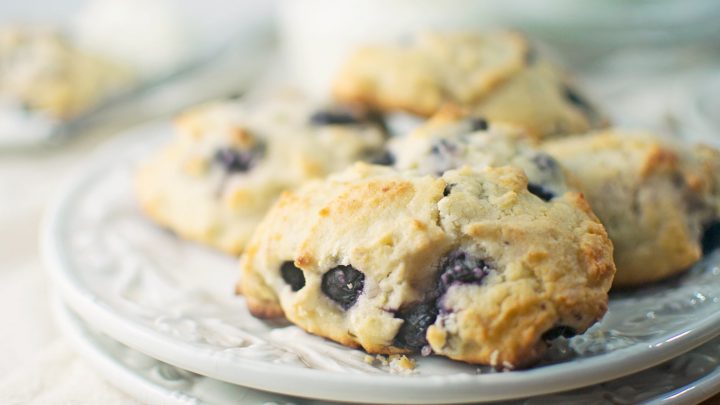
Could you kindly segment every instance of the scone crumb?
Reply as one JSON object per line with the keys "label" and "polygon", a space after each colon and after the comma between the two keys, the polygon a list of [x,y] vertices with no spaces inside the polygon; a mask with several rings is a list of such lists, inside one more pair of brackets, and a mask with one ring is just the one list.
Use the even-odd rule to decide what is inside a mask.
{"label": "scone crumb", "polygon": [[390,361],[390,368],[391,372],[400,373],[410,373],[416,368],[416,364],[415,360],[409,358],[405,355],[392,355],[389,357]]}
{"label": "scone crumb", "polygon": [[383,367],[388,367],[391,373],[407,374],[412,373],[416,367],[416,361],[404,355],[395,354],[388,356],[378,354],[374,356],[368,355],[364,356],[364,361],[368,364]]}
{"label": "scone crumb", "polygon": [[364,359],[366,363],[370,364],[374,366],[388,366],[389,363],[387,357],[379,354],[374,356],[368,355],[366,355]]}

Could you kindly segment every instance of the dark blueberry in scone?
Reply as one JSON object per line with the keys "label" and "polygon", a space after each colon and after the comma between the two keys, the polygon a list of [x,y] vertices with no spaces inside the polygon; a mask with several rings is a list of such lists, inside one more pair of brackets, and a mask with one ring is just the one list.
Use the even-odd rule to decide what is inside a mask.
{"label": "dark blueberry in scone", "polygon": [[360,123],[360,120],[355,115],[348,111],[337,109],[327,109],[318,111],[311,115],[310,119],[310,123],[317,126],[330,125],[348,125]]}
{"label": "dark blueberry in scone", "polygon": [[547,154],[543,153],[537,153],[532,157],[532,161],[538,169],[542,171],[546,171],[550,172],[555,171],[559,169],[559,164],[554,158]]}
{"label": "dark blueberry in scone", "polygon": [[552,328],[544,333],[541,338],[546,341],[550,341],[559,338],[559,337],[570,338],[576,335],[577,333],[575,329],[568,326],[561,325]]}
{"label": "dark blueberry in scone", "polygon": [[712,251],[720,246],[720,220],[714,222],[707,226],[703,234],[702,241],[702,248],[703,254],[708,254]]}
{"label": "dark blueberry in scone", "polygon": [[386,150],[379,155],[375,157],[371,160],[371,163],[379,165],[387,166],[391,166],[395,163],[395,159],[394,155],[390,152]]}
{"label": "dark blueberry in scone", "polygon": [[294,265],[293,261],[286,261],[282,263],[280,270],[281,275],[284,281],[289,285],[293,291],[297,291],[305,286],[305,279],[303,271]]}
{"label": "dark blueberry in scone", "polygon": [[483,118],[479,117],[475,117],[469,119],[471,131],[474,132],[479,131],[483,131],[488,129],[488,121]]}
{"label": "dark blueberry in scone", "polygon": [[441,139],[433,143],[431,147],[431,153],[434,155],[439,156],[452,155],[457,150],[457,146],[452,142],[446,139]]}
{"label": "dark blueberry in scone", "polygon": [[531,66],[535,64],[535,63],[538,59],[538,53],[534,46],[529,46],[525,55],[525,61],[526,65]]}
{"label": "dark blueberry in scone", "polygon": [[527,187],[528,191],[541,199],[545,201],[549,201],[555,197],[554,193],[543,186],[538,184],[528,183]]}
{"label": "dark blueberry in scone", "polygon": [[440,272],[439,295],[445,292],[448,288],[454,284],[461,284],[470,283],[479,284],[492,269],[485,261],[461,251],[455,251],[446,256],[440,265]]}
{"label": "dark blueberry in scone", "polygon": [[218,149],[214,155],[214,161],[218,163],[229,173],[240,172],[245,172],[251,169],[256,163],[259,158],[263,153],[263,147],[257,147],[253,149],[235,149],[230,147]]}
{"label": "dark blueberry in scone", "polygon": [[451,194],[452,188],[456,185],[454,184],[446,184],[446,185],[443,190],[443,196],[446,197]]}
{"label": "dark blueberry in scone", "polygon": [[564,91],[564,95],[567,100],[574,105],[582,110],[588,112],[592,111],[592,107],[588,104],[586,100],[570,87],[565,85]]}
{"label": "dark blueberry in scone", "polygon": [[492,268],[483,260],[461,251],[454,251],[447,255],[440,264],[439,268],[440,272],[438,286],[431,293],[426,302],[421,303],[399,312],[397,316],[405,321],[402,325],[395,338],[395,344],[400,347],[415,349],[419,349],[427,344],[425,333],[428,327],[435,322],[438,312],[437,301],[452,285],[469,283],[478,284],[485,278]]}
{"label": "dark blueberry in scone", "polygon": [[385,135],[389,134],[389,128],[385,116],[380,111],[371,110],[366,112],[363,116],[363,121],[378,126]]}
{"label": "dark blueberry in scone", "polygon": [[417,350],[427,345],[426,334],[427,328],[434,323],[437,316],[437,308],[434,302],[427,302],[418,304],[398,313],[397,317],[404,320],[394,340],[394,345],[399,347]]}
{"label": "dark blueberry in scone", "polygon": [[364,274],[351,266],[340,265],[330,270],[323,275],[321,285],[321,289],[324,294],[337,303],[344,309],[348,309],[354,305],[363,290],[364,284]]}
{"label": "dark blueberry in scone", "polygon": [[455,168],[458,164],[458,160],[456,156],[459,152],[457,144],[447,139],[440,139],[432,144],[430,151],[432,160],[435,162],[436,175],[441,175],[446,171]]}

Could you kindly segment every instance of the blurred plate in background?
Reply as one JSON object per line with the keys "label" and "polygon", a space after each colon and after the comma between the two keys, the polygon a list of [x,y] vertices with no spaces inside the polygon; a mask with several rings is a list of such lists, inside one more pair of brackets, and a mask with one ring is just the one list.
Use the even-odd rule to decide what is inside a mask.
{"label": "blurred plate in background", "polygon": [[34,146],[90,132],[116,129],[151,118],[175,112],[180,109],[207,99],[241,92],[266,64],[274,51],[273,1],[250,1],[212,0],[200,2],[187,0],[67,0],[49,3],[40,1],[0,3],[0,24],[24,24],[56,27],[60,29],[81,49],[107,58],[130,68],[137,79],[108,95],[79,114],[67,120],[52,119],[40,113],[26,111],[5,103],[0,103],[0,149]]}

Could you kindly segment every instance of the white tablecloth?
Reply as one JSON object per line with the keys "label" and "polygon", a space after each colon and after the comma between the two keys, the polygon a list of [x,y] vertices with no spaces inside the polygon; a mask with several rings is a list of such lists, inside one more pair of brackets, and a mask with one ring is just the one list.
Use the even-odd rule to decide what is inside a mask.
{"label": "white tablecloth", "polygon": [[101,137],[81,139],[61,149],[19,154],[0,153],[0,315],[3,325],[0,329],[0,404],[132,404],[136,402],[107,383],[87,364],[77,356],[60,335],[52,320],[49,301],[50,293],[39,252],[39,226],[46,204],[58,190],[69,173],[84,162]]}

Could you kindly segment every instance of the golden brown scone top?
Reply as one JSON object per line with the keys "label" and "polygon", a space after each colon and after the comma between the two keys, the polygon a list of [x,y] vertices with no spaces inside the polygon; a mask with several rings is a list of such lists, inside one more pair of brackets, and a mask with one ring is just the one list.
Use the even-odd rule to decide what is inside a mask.
{"label": "golden brown scone top", "polygon": [[466,33],[421,33],[410,44],[367,46],[359,49],[349,57],[334,80],[333,94],[339,101],[363,104],[384,111],[404,111],[426,117],[434,114],[448,104],[472,109],[492,121],[505,121],[522,127],[538,138],[585,131],[605,123],[594,109],[567,81],[558,71],[536,55],[522,35],[514,32],[497,32],[488,34]]}

